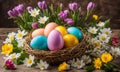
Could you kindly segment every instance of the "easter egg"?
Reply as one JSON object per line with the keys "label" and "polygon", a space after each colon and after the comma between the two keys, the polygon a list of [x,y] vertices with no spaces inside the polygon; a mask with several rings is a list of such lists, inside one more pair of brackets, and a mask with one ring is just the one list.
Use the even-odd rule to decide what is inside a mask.
{"label": "easter egg", "polygon": [[58,26],[56,23],[52,22],[50,23],[48,23],[45,28],[44,33],[45,36],[48,36],[50,32],[54,29],[56,29],[54,28]]}
{"label": "easter egg", "polygon": [[80,42],[78,40],[74,35],[70,34],[66,34],[63,38],[64,38],[64,43],[65,47],[71,47],[76,45]]}
{"label": "easter egg", "polygon": [[55,29],[59,31],[62,35],[63,36],[67,34],[67,29],[63,26],[57,26]]}
{"label": "easter egg", "polygon": [[34,30],[31,35],[32,37],[33,38],[40,35],[44,35],[44,28],[41,28]]}
{"label": "easter egg", "polygon": [[31,48],[37,50],[47,50],[48,49],[47,46],[47,37],[45,36],[39,35],[41,36],[37,36],[32,39],[30,43]]}
{"label": "easter egg", "polygon": [[53,51],[62,49],[64,45],[64,41],[62,36],[60,32],[57,30],[51,30],[53,31],[49,34],[47,43],[48,45],[49,50]]}
{"label": "easter egg", "polygon": [[77,37],[79,40],[82,39],[83,35],[81,30],[79,28],[75,27],[69,27],[67,30],[69,34],[71,34]]}

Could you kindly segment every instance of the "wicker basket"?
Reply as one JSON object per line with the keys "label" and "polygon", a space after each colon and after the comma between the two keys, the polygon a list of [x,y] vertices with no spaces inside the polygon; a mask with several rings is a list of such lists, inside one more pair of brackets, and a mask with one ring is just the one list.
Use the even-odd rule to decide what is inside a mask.
{"label": "wicker basket", "polygon": [[71,59],[81,57],[87,49],[89,45],[87,41],[87,40],[89,37],[88,33],[86,31],[82,32],[85,33],[83,35],[83,39],[81,40],[79,44],[73,47],[68,48],[64,48],[60,50],[55,51],[51,51],[39,50],[34,50],[28,45],[30,45],[31,37],[32,36],[27,36],[25,39],[24,45],[24,49],[26,52],[27,53],[35,56],[35,59],[38,60],[43,59],[41,60],[46,61],[50,64],[55,65],[61,63],[61,62],[71,60]]}

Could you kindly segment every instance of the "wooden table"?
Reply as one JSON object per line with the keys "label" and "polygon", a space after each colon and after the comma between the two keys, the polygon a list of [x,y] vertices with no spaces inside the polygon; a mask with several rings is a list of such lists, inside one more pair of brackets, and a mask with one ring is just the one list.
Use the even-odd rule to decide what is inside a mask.
{"label": "wooden table", "polygon": [[[26,66],[22,65],[18,65],[16,70],[6,70],[3,68],[2,67],[4,64],[4,60],[3,57],[5,56],[0,54],[0,72],[57,72],[57,67],[52,67],[48,70],[40,71],[40,69],[32,68],[27,68]],[[0,53],[1,51],[1,47],[2,43],[6,37],[7,35],[7,33],[12,32],[16,32],[17,30],[17,28],[0,28]],[[113,35],[116,35],[120,37],[120,30],[113,30]],[[79,70],[73,69],[69,71],[66,72],[86,72],[86,70]],[[115,61],[116,64],[117,62],[117,65],[120,65],[120,57],[118,57]],[[96,72],[105,72],[101,70],[95,70],[97,71],[93,71]]]}

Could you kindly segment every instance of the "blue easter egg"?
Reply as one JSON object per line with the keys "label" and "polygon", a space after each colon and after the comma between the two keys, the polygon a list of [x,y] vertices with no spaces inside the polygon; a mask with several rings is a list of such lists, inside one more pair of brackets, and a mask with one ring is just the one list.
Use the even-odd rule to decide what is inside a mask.
{"label": "blue easter egg", "polygon": [[71,34],[75,36],[80,40],[81,40],[83,36],[82,32],[79,28],[75,27],[69,27],[67,30],[69,34]]}
{"label": "blue easter egg", "polygon": [[47,50],[48,49],[47,44],[47,37],[45,36],[39,35],[41,36],[37,36],[32,39],[30,43],[31,48],[35,49],[36,50]]}

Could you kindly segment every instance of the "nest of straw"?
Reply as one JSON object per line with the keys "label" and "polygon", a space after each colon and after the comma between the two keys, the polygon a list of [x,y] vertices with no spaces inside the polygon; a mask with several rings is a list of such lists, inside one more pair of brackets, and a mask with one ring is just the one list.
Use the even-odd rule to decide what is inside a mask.
{"label": "nest of straw", "polygon": [[25,52],[31,55],[35,56],[36,61],[37,60],[41,60],[40,59],[44,61],[46,61],[50,64],[55,65],[61,63],[61,62],[70,60],[74,58],[80,58],[85,52],[88,48],[89,47],[89,43],[87,42],[89,37],[89,35],[87,31],[82,31],[83,33],[83,39],[79,42],[80,43],[75,46],[67,48],[64,48],[60,50],[55,51],[51,51],[47,50],[49,51],[43,50],[35,50],[30,47],[30,43],[31,39],[32,39],[30,35],[25,38],[24,47]]}

